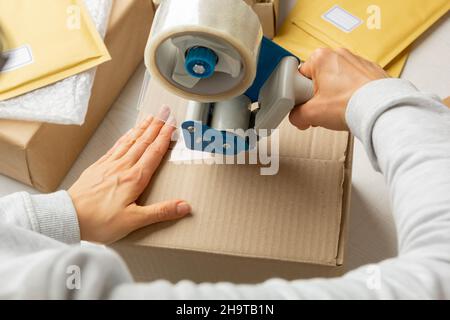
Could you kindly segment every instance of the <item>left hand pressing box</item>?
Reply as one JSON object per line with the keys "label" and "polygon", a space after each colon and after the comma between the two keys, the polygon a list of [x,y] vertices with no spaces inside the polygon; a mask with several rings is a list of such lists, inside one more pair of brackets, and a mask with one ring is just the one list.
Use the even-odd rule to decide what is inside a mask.
{"label": "left hand pressing box", "polygon": [[82,0],[42,0],[38,1],[22,0],[0,0],[0,40],[2,44],[2,65],[0,73],[0,100],[3,101],[51,84],[89,69],[109,60],[110,56],[86,9]]}

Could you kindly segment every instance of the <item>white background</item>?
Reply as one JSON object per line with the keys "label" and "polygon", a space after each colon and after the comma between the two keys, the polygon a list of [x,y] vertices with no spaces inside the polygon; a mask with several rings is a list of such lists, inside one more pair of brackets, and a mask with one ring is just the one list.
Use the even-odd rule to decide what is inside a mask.
{"label": "white background", "polygon": [[[388,192],[381,175],[373,171],[371,166],[360,143],[356,141],[354,160],[353,187],[351,211],[345,269],[349,270],[361,265],[381,260],[396,255],[396,242],[395,227],[390,213],[389,198]],[[402,77],[411,81],[422,90],[436,93],[442,97],[450,96],[450,13],[417,42],[405,69]],[[95,134],[62,184],[61,189],[68,188],[84,169],[106,152],[123,133],[133,126],[137,115],[136,105],[145,68],[141,65]],[[0,176],[0,196],[19,191],[36,192],[31,189],[6,177]],[[282,0],[281,15],[283,19],[297,0]]]}

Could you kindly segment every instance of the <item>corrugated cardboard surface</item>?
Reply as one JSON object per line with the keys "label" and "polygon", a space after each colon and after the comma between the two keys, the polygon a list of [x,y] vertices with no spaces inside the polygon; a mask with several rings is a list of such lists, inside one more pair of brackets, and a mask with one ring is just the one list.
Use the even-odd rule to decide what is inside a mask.
{"label": "corrugated cardboard surface", "polygon": [[319,277],[337,277],[343,275],[343,268],[275,260],[206,253],[173,249],[169,250],[162,248],[150,247],[142,248],[131,245],[121,245],[118,249],[130,268],[135,281],[152,281],[164,279],[175,283],[187,279],[197,283],[210,282],[259,283],[272,278],[281,278],[289,280],[314,278]]}
{"label": "corrugated cardboard surface", "polygon": [[85,125],[81,127],[4,120],[0,120],[0,172],[44,192],[49,192],[56,189],[74,162],[136,68],[142,60],[146,42],[153,18],[154,10],[151,0],[141,0],[127,1],[115,0],[105,41],[113,60],[100,66],[97,71]]}
{"label": "corrugated cardboard surface", "polygon": [[[287,278],[336,275],[340,269],[299,264],[304,263],[336,267],[343,263],[343,253],[350,192],[352,139],[347,132],[334,132],[319,128],[301,132],[290,125],[287,119],[280,128],[280,169],[278,174],[273,176],[261,176],[258,165],[200,165],[165,162],[153,179],[141,202],[148,204],[175,198],[184,199],[191,203],[194,211],[192,216],[176,222],[162,223],[138,231],[113,246],[123,255],[137,279],[148,280],[161,277],[174,281],[187,278],[197,281],[223,281],[256,282],[268,277],[279,276]],[[184,108],[186,102],[166,92],[155,83],[151,82],[141,117],[154,112],[163,104],[178,108]],[[178,261],[178,266],[166,267],[169,262]],[[236,265],[240,266],[238,274],[234,271]]]}

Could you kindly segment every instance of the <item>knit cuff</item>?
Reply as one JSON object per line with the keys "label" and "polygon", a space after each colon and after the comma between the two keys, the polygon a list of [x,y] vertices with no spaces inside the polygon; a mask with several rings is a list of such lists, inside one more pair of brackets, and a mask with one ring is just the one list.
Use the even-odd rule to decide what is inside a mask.
{"label": "knit cuff", "polygon": [[64,243],[69,244],[75,244],[80,242],[80,232],[76,210],[75,209],[72,200],[66,191],[61,191],[56,193],[44,195],[31,195],[26,193],[22,193],[23,199],[34,231]]}

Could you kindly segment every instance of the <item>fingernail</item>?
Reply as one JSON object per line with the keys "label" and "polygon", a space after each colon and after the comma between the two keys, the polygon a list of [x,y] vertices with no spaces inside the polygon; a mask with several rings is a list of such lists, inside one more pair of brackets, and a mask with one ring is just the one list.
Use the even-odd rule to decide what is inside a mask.
{"label": "fingernail", "polygon": [[177,208],[177,213],[180,215],[185,215],[190,213],[192,209],[191,210],[191,206],[188,203],[183,201],[183,202],[178,203]]}
{"label": "fingernail", "polygon": [[169,117],[171,111],[169,107],[165,105],[160,109],[160,110],[157,116],[158,119],[165,122]]}
{"label": "fingernail", "polygon": [[174,116],[171,114],[168,118],[166,122],[166,124],[171,126],[175,127],[177,126],[177,122],[175,116]]}
{"label": "fingernail", "polygon": [[172,141],[178,141],[179,137],[179,135],[178,130],[176,130],[172,133],[171,140]]}

